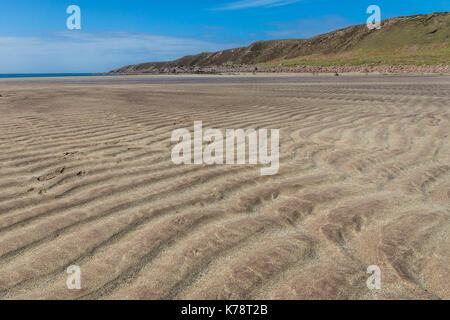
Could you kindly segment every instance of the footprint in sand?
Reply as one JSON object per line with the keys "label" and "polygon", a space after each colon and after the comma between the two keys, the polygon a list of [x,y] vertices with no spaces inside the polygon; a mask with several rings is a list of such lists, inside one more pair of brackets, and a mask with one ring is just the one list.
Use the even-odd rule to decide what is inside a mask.
{"label": "footprint in sand", "polygon": [[65,169],[65,167],[61,167],[59,168],[58,168],[52,172],[46,175],[38,177],[37,180],[40,181],[45,181],[50,180],[63,173],[64,173]]}

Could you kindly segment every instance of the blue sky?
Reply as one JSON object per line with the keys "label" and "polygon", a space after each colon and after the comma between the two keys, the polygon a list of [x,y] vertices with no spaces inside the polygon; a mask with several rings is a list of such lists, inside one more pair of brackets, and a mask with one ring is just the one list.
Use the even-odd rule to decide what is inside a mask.
{"label": "blue sky", "polygon": [[[143,62],[170,60],[186,55],[247,45],[258,40],[289,38],[305,38],[355,24],[365,23],[368,17],[366,10],[369,5],[375,4],[381,7],[382,19],[398,16],[427,13],[439,11],[450,11],[450,0],[297,0],[206,0],[200,1],[158,0],[12,0],[3,0],[0,9],[0,73],[94,72],[103,72],[125,65]],[[70,5],[78,5],[81,9],[81,30],[67,30],[66,23],[68,16],[65,9]]]}

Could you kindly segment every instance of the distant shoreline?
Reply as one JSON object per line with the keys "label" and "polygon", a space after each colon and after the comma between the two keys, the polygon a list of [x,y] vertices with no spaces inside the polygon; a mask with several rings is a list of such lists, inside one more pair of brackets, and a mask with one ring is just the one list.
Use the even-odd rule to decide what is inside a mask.
{"label": "distant shoreline", "polygon": [[268,76],[272,75],[276,76],[311,75],[315,76],[320,75],[345,75],[349,76],[354,75],[446,75],[450,74],[450,66],[446,65],[438,66],[363,66],[359,67],[351,66],[336,66],[328,67],[302,66],[291,68],[261,68],[256,70],[248,67],[226,68],[207,68],[195,71],[178,68],[155,72],[116,72],[94,73],[36,73],[14,74],[0,74],[0,82],[3,83],[9,81],[44,80],[81,80],[85,79],[100,80],[104,77],[119,79],[117,78],[143,77],[162,76],[177,77],[189,76],[234,76],[251,75]]}
{"label": "distant shoreline", "polygon": [[87,77],[103,75],[107,75],[108,74],[94,73],[18,73],[14,74],[0,74],[0,79],[4,79],[25,78],[49,78],[68,77]]}
{"label": "distant shoreline", "polygon": [[269,68],[250,66],[237,66],[223,67],[215,66],[199,68],[180,67],[176,67],[160,69],[155,69],[151,71],[144,72],[128,71],[114,71],[107,73],[110,75],[206,75],[229,74],[249,73],[250,74],[290,74],[294,73],[303,74],[441,74],[450,73],[450,65],[424,65],[420,66],[412,65],[393,65],[371,66],[366,65],[358,66],[313,66],[304,65],[293,67],[273,67]]}
{"label": "distant shoreline", "polygon": [[214,83],[218,84],[231,82],[240,83],[252,82],[257,83],[263,83],[269,81],[287,82],[298,81],[318,81],[333,82],[339,79],[359,82],[369,78],[375,78],[384,79],[388,78],[397,79],[406,79],[419,77],[432,79],[442,77],[449,77],[450,73],[445,73],[441,74],[437,73],[366,73],[353,72],[343,73],[337,76],[333,73],[321,73],[317,74],[307,73],[261,73],[237,72],[235,73],[207,74],[121,74],[106,75],[62,77],[10,78],[0,78],[0,85],[29,84],[101,84],[149,84],[206,83]]}

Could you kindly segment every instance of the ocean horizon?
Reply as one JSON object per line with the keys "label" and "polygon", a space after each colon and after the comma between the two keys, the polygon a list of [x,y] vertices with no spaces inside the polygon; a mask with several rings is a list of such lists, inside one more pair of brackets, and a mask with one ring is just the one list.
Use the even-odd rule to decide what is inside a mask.
{"label": "ocean horizon", "polygon": [[0,74],[0,78],[28,78],[49,77],[63,77],[92,76],[99,75],[99,73],[26,73],[22,74],[18,73],[20,74]]}

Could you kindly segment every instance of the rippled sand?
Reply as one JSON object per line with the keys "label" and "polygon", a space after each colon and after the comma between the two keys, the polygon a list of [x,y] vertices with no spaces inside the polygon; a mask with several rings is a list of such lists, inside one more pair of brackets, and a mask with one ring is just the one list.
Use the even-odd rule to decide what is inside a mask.
{"label": "rippled sand", "polygon": [[[0,84],[0,298],[113,299],[414,299],[450,299],[450,77],[241,77],[211,78],[144,81],[7,82]],[[197,165],[176,167],[171,161],[171,132],[178,128],[191,128],[197,119],[210,128],[280,128],[280,172],[274,176],[260,176],[260,166]],[[382,289],[371,291],[366,286],[368,265],[378,265],[382,273]],[[66,268],[71,265],[81,266],[82,290],[68,290]]]}

